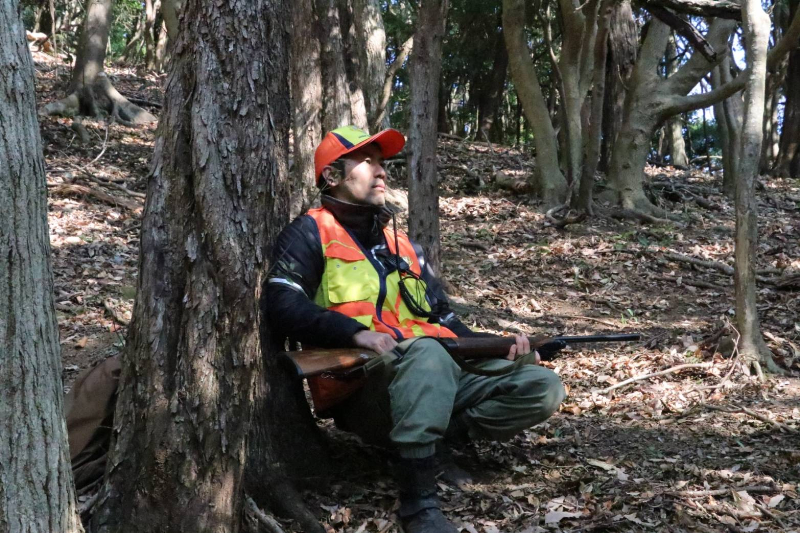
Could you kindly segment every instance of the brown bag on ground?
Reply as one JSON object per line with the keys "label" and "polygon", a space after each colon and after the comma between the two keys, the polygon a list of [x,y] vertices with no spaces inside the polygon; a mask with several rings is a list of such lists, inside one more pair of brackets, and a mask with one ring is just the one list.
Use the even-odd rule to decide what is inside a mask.
{"label": "brown bag on ground", "polygon": [[80,374],[65,399],[65,407],[68,436],[74,481],[78,491],[94,484],[103,477],[113,425],[113,420],[120,369],[119,356],[112,356]]}

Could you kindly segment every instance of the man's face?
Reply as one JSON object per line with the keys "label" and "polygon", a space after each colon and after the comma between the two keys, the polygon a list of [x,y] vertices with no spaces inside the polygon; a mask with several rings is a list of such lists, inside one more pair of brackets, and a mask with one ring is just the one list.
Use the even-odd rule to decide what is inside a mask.
{"label": "man's face", "polygon": [[[373,206],[385,206],[385,181],[386,174],[382,165],[383,161],[381,149],[377,144],[371,144],[344,156],[344,165],[345,175],[342,179],[334,180],[335,184],[328,180],[334,188],[331,193],[335,198],[352,203]],[[324,172],[327,180],[330,173],[329,166]]]}

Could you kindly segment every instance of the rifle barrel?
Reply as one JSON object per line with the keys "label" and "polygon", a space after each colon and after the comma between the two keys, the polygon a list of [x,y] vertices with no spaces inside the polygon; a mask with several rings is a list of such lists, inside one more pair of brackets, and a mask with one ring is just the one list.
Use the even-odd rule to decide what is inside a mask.
{"label": "rifle barrel", "polygon": [[598,342],[618,342],[637,341],[641,339],[641,334],[612,334],[610,335],[599,335],[577,336],[562,336],[554,337],[553,340],[565,342],[567,344],[572,344]]}

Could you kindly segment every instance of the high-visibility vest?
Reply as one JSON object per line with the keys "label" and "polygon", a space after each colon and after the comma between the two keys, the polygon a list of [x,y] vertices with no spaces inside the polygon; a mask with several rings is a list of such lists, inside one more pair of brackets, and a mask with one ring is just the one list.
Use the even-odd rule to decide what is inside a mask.
{"label": "high-visibility vest", "polygon": [[[396,269],[387,275],[385,267],[356,241],[325,207],[319,207],[308,212],[318,227],[325,264],[325,269],[314,299],[317,305],[353,318],[373,331],[387,333],[398,340],[420,336],[455,337],[455,333],[443,326],[427,322],[424,318],[415,316],[408,308],[400,295],[399,286],[400,274]],[[337,404],[363,386],[363,379],[340,380],[332,376],[321,376],[307,380],[318,414]],[[408,237],[399,231],[397,237],[400,258],[407,263],[410,271],[418,276],[422,273],[419,259]],[[431,311],[430,305],[424,295],[424,281],[414,279],[413,283],[419,283],[417,303],[426,311]],[[395,237],[393,231],[384,227],[384,235],[390,253],[395,254]]]}
{"label": "high-visibility vest", "polygon": [[[385,267],[358,244],[328,210],[323,207],[310,210],[308,214],[317,222],[325,263],[325,270],[314,301],[322,307],[344,314],[360,322],[371,330],[390,334],[398,340],[419,336],[452,337],[457,336],[444,326],[427,322],[425,318],[414,316],[401,297],[399,289],[400,274],[395,270],[387,275]],[[422,273],[419,260],[411,243],[405,234],[398,232],[399,255],[408,265],[410,271],[418,276]],[[423,280],[412,282],[422,284],[418,291],[418,304],[429,313],[431,309],[425,297]],[[383,228],[384,235],[391,254],[395,254],[395,234],[388,228]]]}

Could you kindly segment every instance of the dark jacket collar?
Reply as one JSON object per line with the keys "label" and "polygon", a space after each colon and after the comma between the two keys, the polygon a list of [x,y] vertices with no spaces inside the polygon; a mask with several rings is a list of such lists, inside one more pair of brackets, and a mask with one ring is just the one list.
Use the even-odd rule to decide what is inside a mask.
{"label": "dark jacket collar", "polygon": [[387,206],[374,206],[355,204],[337,199],[329,195],[323,194],[321,198],[321,205],[332,213],[336,219],[356,237],[364,247],[370,248],[383,242],[383,229],[391,220],[393,210]]}

